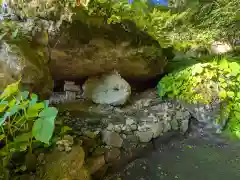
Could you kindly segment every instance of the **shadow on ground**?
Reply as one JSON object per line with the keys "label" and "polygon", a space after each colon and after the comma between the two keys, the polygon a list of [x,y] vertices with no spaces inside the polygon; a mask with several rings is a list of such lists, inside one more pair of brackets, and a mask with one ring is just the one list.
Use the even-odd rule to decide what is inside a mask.
{"label": "shadow on ground", "polygon": [[220,143],[216,144],[216,143],[209,140],[194,136],[183,139],[175,139],[170,143],[166,144],[155,142],[156,151],[149,153],[147,156],[137,159],[131,163],[126,166],[125,169],[116,174],[111,177],[108,177],[107,180],[172,180],[176,179],[183,180],[226,180],[224,179],[236,180],[240,178],[240,144],[237,142]]}

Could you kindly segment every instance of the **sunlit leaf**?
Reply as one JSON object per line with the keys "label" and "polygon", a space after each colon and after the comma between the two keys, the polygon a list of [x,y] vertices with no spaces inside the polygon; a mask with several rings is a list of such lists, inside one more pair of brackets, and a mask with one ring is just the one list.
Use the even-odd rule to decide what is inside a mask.
{"label": "sunlit leaf", "polygon": [[0,95],[0,99],[3,99],[8,97],[14,94],[18,91],[19,87],[19,85],[20,81],[16,81],[18,82],[9,85],[5,88],[3,93]]}
{"label": "sunlit leaf", "polygon": [[219,92],[219,96],[221,99],[225,99],[227,96],[227,92],[225,91],[221,91]]}
{"label": "sunlit leaf", "polygon": [[234,92],[232,91],[228,91],[227,94],[227,96],[232,97],[234,97]]}
{"label": "sunlit leaf", "polygon": [[223,70],[228,69],[229,65],[227,64],[229,64],[227,60],[225,59],[221,59],[219,63],[220,70],[221,68]]}
{"label": "sunlit leaf", "polygon": [[233,76],[237,76],[240,72],[240,65],[238,63],[234,62],[233,62],[229,64],[229,66],[231,70],[231,75]]}

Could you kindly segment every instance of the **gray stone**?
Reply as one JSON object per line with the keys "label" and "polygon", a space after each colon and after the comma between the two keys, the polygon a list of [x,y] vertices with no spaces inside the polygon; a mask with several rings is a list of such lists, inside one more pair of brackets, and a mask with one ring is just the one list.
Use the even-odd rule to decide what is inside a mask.
{"label": "gray stone", "polygon": [[135,143],[139,141],[138,137],[135,135],[127,135],[126,139],[132,142],[136,142]]}
{"label": "gray stone", "polygon": [[142,131],[137,131],[136,133],[136,137],[137,135],[140,141],[141,142],[145,143],[151,141],[151,140],[153,137],[154,133],[152,131],[140,132]]}
{"label": "gray stone", "polygon": [[138,130],[136,129],[138,128],[137,125],[133,124],[132,124],[130,127],[132,131]]}
{"label": "gray stone", "polygon": [[126,120],[126,125],[130,125],[135,124],[137,123],[132,119],[128,117]]}
{"label": "gray stone", "polygon": [[185,133],[188,129],[189,123],[189,119],[185,119],[187,120],[182,120],[180,127],[180,131],[183,133]]}
{"label": "gray stone", "polygon": [[163,132],[164,126],[163,127],[163,122],[159,122],[157,123],[153,123],[151,129],[153,133],[153,138],[156,138],[160,136]]}
{"label": "gray stone", "polygon": [[170,129],[171,131],[171,126],[169,122],[167,120],[166,122],[165,120],[164,125],[163,131],[164,133],[169,131]]}
{"label": "gray stone", "polygon": [[115,127],[114,126],[112,123],[109,123],[107,127],[107,130],[112,131],[113,131]]}
{"label": "gray stone", "polygon": [[173,130],[178,130],[179,129],[179,125],[177,120],[174,118],[173,118],[171,122],[170,121],[171,127]]}
{"label": "gray stone", "polygon": [[103,142],[104,142],[108,145],[113,147],[117,147],[120,148],[122,146],[123,140],[118,133],[109,131],[108,130],[104,130],[102,133],[102,138]]}
{"label": "gray stone", "polygon": [[[216,129],[216,131],[218,131],[222,129],[225,125],[227,121],[229,114],[223,114],[221,124],[216,124],[216,122],[215,120],[219,117],[220,113],[220,106],[221,106],[219,101],[214,101],[210,104],[190,104],[183,102],[181,102],[182,106],[186,108],[190,113],[188,114],[188,118],[184,118],[184,119],[188,119],[190,118],[190,114],[198,121],[201,123],[206,124],[206,128]],[[226,107],[226,104],[225,105]],[[187,117],[187,114],[186,115]]]}

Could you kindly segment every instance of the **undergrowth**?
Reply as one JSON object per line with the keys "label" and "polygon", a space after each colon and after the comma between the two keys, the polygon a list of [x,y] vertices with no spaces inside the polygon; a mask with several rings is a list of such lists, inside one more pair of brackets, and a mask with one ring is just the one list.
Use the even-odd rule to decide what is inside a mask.
{"label": "undergrowth", "polygon": [[240,58],[220,57],[216,57],[213,61],[205,63],[198,63],[192,66],[186,68],[182,70],[176,71],[167,75],[161,79],[158,85],[158,92],[161,97],[166,97],[173,98],[179,100],[184,101],[191,104],[195,104],[199,103],[210,104],[216,101],[220,103],[221,111],[215,122],[220,124],[224,117],[228,117],[228,123],[227,129],[240,138],[240,89],[239,85],[240,81]]}
{"label": "undergrowth", "polygon": [[2,160],[1,164],[5,167],[9,162],[12,156],[16,152],[27,152],[32,153],[33,148],[33,144],[39,142],[46,144],[50,144],[51,140],[54,130],[55,125],[55,121],[58,111],[56,108],[48,106],[48,101],[39,102],[36,94],[31,94],[27,91],[20,91],[19,86],[20,81],[19,81],[8,86],[0,96],[0,160]]}

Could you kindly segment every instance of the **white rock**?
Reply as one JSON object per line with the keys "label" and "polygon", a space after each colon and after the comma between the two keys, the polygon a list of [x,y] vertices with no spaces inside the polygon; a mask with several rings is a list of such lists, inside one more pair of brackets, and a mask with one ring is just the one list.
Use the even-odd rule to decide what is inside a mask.
{"label": "white rock", "polygon": [[109,131],[108,130],[104,130],[102,133],[102,138],[103,142],[104,142],[108,145],[114,147],[120,148],[122,146],[123,140],[118,133]]}
{"label": "white rock", "polygon": [[126,120],[126,125],[131,125],[136,123],[134,120],[128,117]]}
{"label": "white rock", "polygon": [[90,78],[85,82],[83,86],[84,92],[84,96],[90,98],[93,102],[101,104],[121,105],[125,104],[131,94],[131,89],[130,85],[117,73],[115,72],[110,74],[104,75],[99,78]]}
{"label": "white rock", "polygon": [[216,41],[212,43],[211,48],[212,53],[217,54],[222,54],[232,51],[232,46],[229,44],[225,42],[220,42]]}

